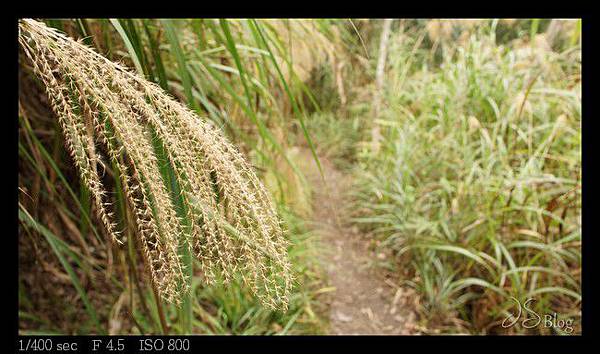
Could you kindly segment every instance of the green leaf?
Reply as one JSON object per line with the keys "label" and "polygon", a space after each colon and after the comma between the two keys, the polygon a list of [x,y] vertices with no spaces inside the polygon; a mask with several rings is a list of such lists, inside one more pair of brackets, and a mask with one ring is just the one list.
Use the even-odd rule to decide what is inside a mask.
{"label": "green leaf", "polygon": [[110,19],[111,24],[113,25],[123,40],[125,45],[138,72],[142,77],[145,77],[143,68],[136,52],[127,34],[121,24],[117,19]]}

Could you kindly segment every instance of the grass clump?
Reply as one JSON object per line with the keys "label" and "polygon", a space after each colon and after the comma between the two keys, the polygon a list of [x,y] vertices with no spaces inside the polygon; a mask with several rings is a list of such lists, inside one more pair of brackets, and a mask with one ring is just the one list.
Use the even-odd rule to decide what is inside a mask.
{"label": "grass clump", "polygon": [[411,62],[411,55],[427,57],[428,51],[414,42],[418,36],[401,38],[390,51],[390,70],[386,90],[387,106],[374,123],[380,125],[384,137],[379,155],[366,150],[361,153],[359,211],[358,222],[383,240],[382,245],[396,250],[398,265],[412,275],[412,284],[422,296],[422,313],[432,327],[444,331],[471,331],[479,333],[565,333],[561,328],[502,328],[501,323],[514,307],[513,297],[522,302],[533,297],[531,308],[541,315],[555,313],[580,323],[581,289],[581,59],[579,46],[568,46],[556,51],[530,43],[509,42],[499,46],[495,41],[494,27],[485,21],[469,33],[463,43],[445,47],[440,66]]}

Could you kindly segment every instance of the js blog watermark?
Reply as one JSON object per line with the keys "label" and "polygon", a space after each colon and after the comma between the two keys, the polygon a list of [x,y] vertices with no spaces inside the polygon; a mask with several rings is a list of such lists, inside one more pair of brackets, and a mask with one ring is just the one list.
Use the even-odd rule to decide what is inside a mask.
{"label": "js blog watermark", "polygon": [[[540,325],[546,328],[557,328],[562,330],[566,333],[571,334],[573,331],[573,319],[559,319],[557,313],[541,315],[529,307],[529,304],[536,300],[532,298],[528,298],[525,302],[521,303],[518,299],[511,297],[511,299],[517,303],[517,314],[510,314],[502,323],[502,328],[509,328],[514,326],[515,324],[520,323],[522,327],[527,329],[539,327]],[[529,315],[523,313],[527,312]]]}

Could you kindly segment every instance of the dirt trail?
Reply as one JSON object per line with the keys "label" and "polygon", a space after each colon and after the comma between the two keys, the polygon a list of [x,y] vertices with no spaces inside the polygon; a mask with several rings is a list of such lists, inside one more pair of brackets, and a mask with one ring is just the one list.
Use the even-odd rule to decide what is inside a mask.
{"label": "dirt trail", "polygon": [[394,281],[387,280],[381,269],[374,269],[373,264],[377,258],[385,258],[384,254],[377,255],[369,249],[369,240],[350,225],[348,218],[349,210],[348,195],[351,188],[350,176],[341,172],[326,158],[320,157],[325,181],[321,177],[309,150],[303,150],[300,154],[300,164],[312,188],[313,220],[313,230],[320,235],[323,244],[322,261],[327,272],[329,285],[336,288],[330,295],[329,334],[415,334],[415,315],[411,309],[414,308],[409,291],[396,285]]}

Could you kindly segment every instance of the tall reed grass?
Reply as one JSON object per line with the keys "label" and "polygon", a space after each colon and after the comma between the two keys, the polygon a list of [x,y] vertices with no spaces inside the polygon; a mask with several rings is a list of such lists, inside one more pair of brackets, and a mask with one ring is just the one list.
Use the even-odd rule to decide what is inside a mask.
{"label": "tall reed grass", "polygon": [[580,325],[581,309],[581,57],[579,45],[566,44],[556,51],[540,40],[498,42],[495,36],[497,21],[484,21],[464,32],[457,44],[452,37],[439,47],[439,60],[431,55],[432,48],[421,43],[433,26],[407,34],[397,30],[398,40],[392,43],[386,86],[386,107],[373,123],[381,127],[383,138],[380,154],[373,154],[366,146],[360,154],[357,222],[381,240],[381,246],[393,249],[397,256],[397,269],[404,270],[421,297],[423,319],[431,331],[491,333],[565,333],[564,328],[502,328],[502,321],[515,311],[513,297],[522,302],[532,297],[531,309],[542,315],[555,313]]}
{"label": "tall reed grass", "polygon": [[[309,22],[213,20],[75,20],[46,20],[49,27],[32,20],[22,20],[20,31],[23,50],[20,101],[20,158],[25,162],[20,171],[20,206],[21,232],[28,235],[34,247],[40,247],[36,234],[43,235],[81,299],[93,330],[84,325],[72,330],[102,333],[134,330],[140,333],[218,331],[205,322],[218,317],[220,331],[243,332],[254,326],[265,332],[277,332],[267,326],[280,323],[285,332],[293,332],[298,319],[317,327],[318,320],[311,309],[313,289],[304,284],[314,275],[304,269],[313,266],[309,258],[294,258],[303,265],[289,263],[288,254],[311,252],[290,229],[300,233],[300,226],[280,223],[281,201],[270,198],[274,191],[263,189],[260,174],[273,171],[281,194],[290,180],[275,162],[282,160],[297,174],[302,175],[287,154],[288,137],[279,133],[293,127],[311,147],[312,141],[303,121],[305,104],[296,98],[309,93],[299,76],[304,69],[296,64],[281,35],[300,43],[322,30]],[[24,320],[52,329],[51,321],[37,318],[29,275],[20,282]],[[243,314],[234,329],[227,293],[236,289],[247,299],[234,307]],[[31,93],[45,88],[60,125],[53,122],[44,102]],[[212,292],[200,302],[196,295],[209,284],[216,289],[231,281],[224,292]],[[98,276],[110,280],[106,294],[98,293]],[[146,283],[140,269],[140,255],[153,281]],[[314,58],[305,45],[292,54]],[[64,156],[60,148],[63,133],[71,156]],[[259,298],[266,310],[258,310],[250,292]],[[69,166],[71,160],[78,168],[81,184]],[[322,45],[328,44],[328,35],[318,34]],[[57,210],[41,210],[41,205],[58,206]],[[224,134],[239,145],[240,151],[224,138]],[[58,31],[82,39],[77,43]],[[250,321],[251,310],[263,314]],[[125,62],[117,65],[102,56]],[[136,69],[136,74],[126,69],[127,64]],[[292,283],[292,272],[301,278]],[[301,64],[311,69],[307,59]],[[67,229],[57,228],[57,221]]]}

